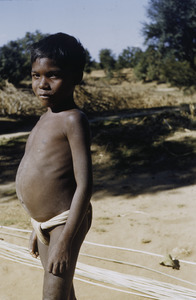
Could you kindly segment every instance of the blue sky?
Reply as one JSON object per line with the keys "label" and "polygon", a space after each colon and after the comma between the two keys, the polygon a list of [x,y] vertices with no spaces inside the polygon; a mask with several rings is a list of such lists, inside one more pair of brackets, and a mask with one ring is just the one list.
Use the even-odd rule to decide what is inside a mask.
{"label": "blue sky", "polygon": [[146,16],[146,8],[148,4],[149,0],[0,0],[0,46],[1,46],[12,40],[24,37],[26,32],[34,32],[39,29],[42,33],[49,33],[64,32],[75,36],[80,39],[85,48],[87,48],[94,59],[98,60],[99,50],[106,48],[111,49],[115,55],[119,55],[126,47],[138,47],[143,48],[144,38],[141,33],[143,23],[148,20]]}

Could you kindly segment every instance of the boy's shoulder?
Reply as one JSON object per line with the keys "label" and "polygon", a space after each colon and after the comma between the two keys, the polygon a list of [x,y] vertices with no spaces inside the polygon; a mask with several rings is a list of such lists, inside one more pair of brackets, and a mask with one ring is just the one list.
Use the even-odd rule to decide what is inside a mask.
{"label": "boy's shoulder", "polygon": [[85,127],[89,126],[89,123],[87,117],[85,113],[78,109],[73,109],[69,110],[61,112],[61,114],[62,120],[64,124],[67,129],[75,127],[73,128],[80,127]]}
{"label": "boy's shoulder", "polygon": [[71,122],[82,121],[87,120],[87,118],[85,114],[85,113],[80,110],[76,108],[72,109],[66,111],[63,111],[62,114],[63,119],[67,121],[67,122]]}

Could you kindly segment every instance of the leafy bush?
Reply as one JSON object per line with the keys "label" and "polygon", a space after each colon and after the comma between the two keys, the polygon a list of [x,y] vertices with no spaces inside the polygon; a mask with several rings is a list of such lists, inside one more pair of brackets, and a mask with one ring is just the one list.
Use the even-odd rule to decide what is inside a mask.
{"label": "leafy bush", "polygon": [[139,80],[148,81],[152,81],[165,82],[169,83],[174,86],[181,87],[190,87],[195,85],[196,79],[196,71],[191,67],[189,62],[185,61],[180,61],[176,59],[174,55],[170,54],[165,57],[162,57],[161,53],[157,50],[151,46],[146,50],[146,51],[142,53],[141,57],[138,63],[134,69],[134,73]]}
{"label": "leafy bush", "polygon": [[163,61],[160,72],[160,77],[174,86],[181,87],[190,87],[194,85],[195,85],[196,79],[196,72],[191,68],[189,63],[185,61],[181,62],[176,60],[173,58],[168,58]]}
{"label": "leafy bush", "polygon": [[127,48],[122,51],[122,52],[118,57],[116,64],[116,69],[130,68],[134,68],[132,67],[136,66],[140,59],[142,52],[142,50],[140,48],[136,47],[127,47]]}
{"label": "leafy bush", "polygon": [[146,51],[140,54],[140,59],[138,63],[134,69],[134,72],[136,76],[139,80],[148,81],[152,81],[157,80],[158,82],[160,78],[160,74],[161,56],[160,54],[154,47],[150,46]]}

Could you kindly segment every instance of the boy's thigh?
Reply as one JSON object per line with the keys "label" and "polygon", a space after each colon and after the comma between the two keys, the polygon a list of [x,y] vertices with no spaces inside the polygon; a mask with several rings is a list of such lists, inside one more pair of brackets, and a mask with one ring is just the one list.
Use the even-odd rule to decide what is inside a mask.
{"label": "boy's thigh", "polygon": [[91,224],[92,214],[91,213],[86,215],[72,243],[71,258],[70,268],[64,272],[62,276],[57,276],[52,274],[47,271],[47,265],[49,252],[49,248],[52,248],[56,243],[63,230],[65,225],[61,225],[56,227],[50,231],[50,242],[49,246],[44,245],[38,241],[39,252],[40,258],[45,271],[44,280],[44,284],[43,293],[45,299],[67,299],[72,287],[73,278],[76,264],[80,248],[85,237],[88,231]]}
{"label": "boy's thigh", "polygon": [[[75,236],[72,243],[72,250],[71,257],[74,259],[72,260],[77,259],[78,254],[81,246],[88,231],[91,225],[92,219],[92,209],[91,207],[89,211],[86,215],[80,226],[78,231]],[[50,249],[55,245],[64,228],[66,225],[61,225],[57,226],[51,230],[50,229],[49,235],[50,233],[50,242],[48,246],[43,244],[38,240],[38,246],[40,258],[43,266],[45,270],[47,269],[47,265],[49,250]]]}

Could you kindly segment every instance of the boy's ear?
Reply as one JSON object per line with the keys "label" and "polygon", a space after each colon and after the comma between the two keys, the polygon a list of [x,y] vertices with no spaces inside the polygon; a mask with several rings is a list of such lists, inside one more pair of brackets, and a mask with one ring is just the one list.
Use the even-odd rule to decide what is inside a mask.
{"label": "boy's ear", "polygon": [[75,72],[74,81],[75,85],[79,84],[82,80],[83,76],[83,72],[77,72],[76,74]]}

